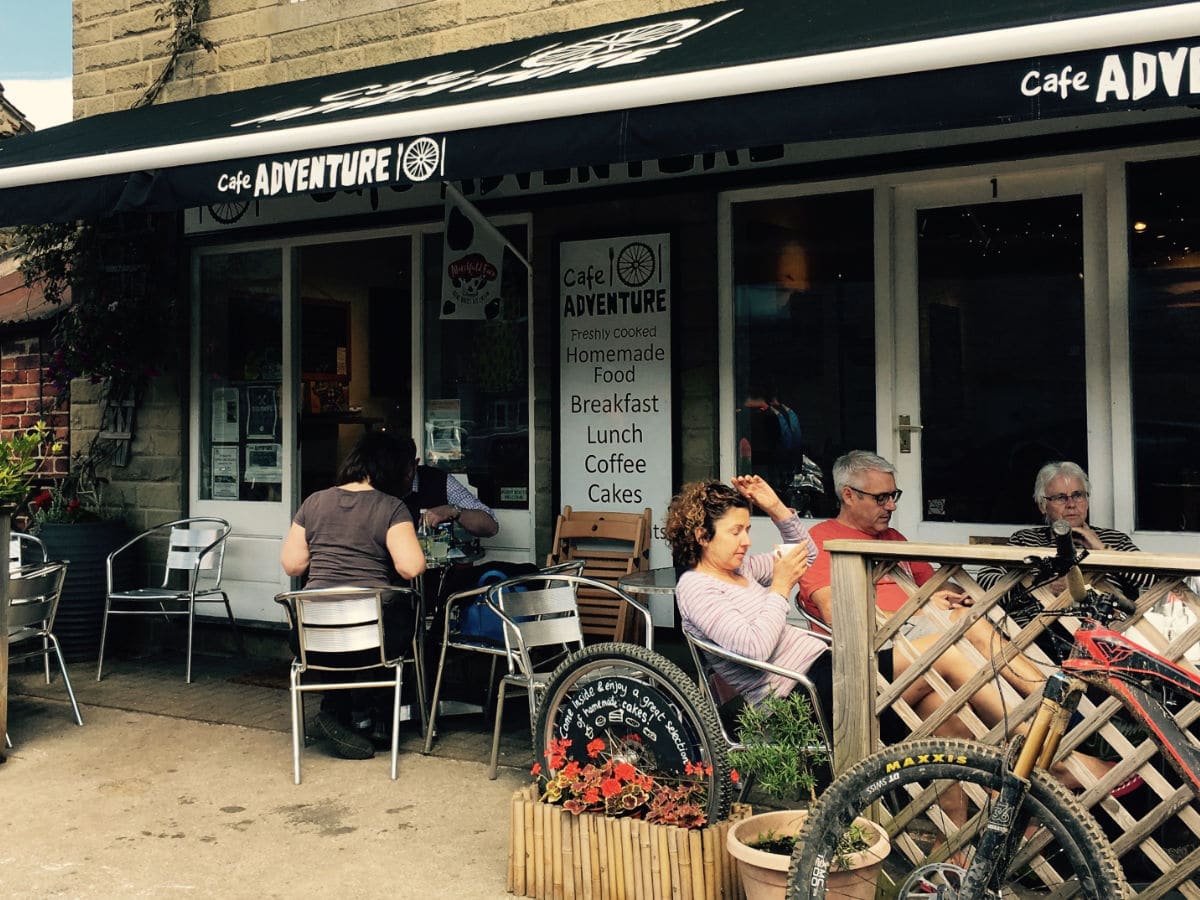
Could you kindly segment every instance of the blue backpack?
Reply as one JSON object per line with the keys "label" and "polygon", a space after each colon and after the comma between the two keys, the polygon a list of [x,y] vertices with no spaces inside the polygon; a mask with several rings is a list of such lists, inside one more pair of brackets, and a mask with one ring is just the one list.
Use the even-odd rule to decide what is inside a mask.
{"label": "blue backpack", "polygon": [[783,404],[770,407],[776,416],[780,434],[780,446],[781,450],[798,458],[802,451],[802,439],[800,422],[795,411]]}
{"label": "blue backpack", "polygon": [[[461,609],[458,632],[462,636],[500,645],[504,643],[503,624],[501,620],[486,603],[484,595],[480,595]],[[478,579],[476,586],[481,587],[498,583],[514,576],[499,569],[493,568],[482,573]],[[526,587],[519,585],[511,589],[514,591],[525,591]],[[530,566],[535,572],[537,567]]]}

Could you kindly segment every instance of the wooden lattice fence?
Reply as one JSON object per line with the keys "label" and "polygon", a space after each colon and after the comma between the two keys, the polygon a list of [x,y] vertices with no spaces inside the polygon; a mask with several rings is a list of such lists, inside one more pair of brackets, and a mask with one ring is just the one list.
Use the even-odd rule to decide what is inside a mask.
{"label": "wooden lattice fence", "polygon": [[[996,673],[1019,651],[1034,660],[1047,660],[1033,641],[1053,620],[1037,618],[1022,630],[1004,616],[1000,600],[1032,571],[1025,557],[1053,555],[1053,551],[1014,547],[945,545],[865,541],[830,541],[824,546],[832,555],[834,634],[834,769],[842,772],[879,745],[879,715],[890,708],[913,737],[928,737],[954,715],[980,740],[996,745],[1006,742],[1017,725],[1032,718],[1040,698],[1040,687],[1024,697],[1002,684]],[[1131,882],[1140,886],[1139,898],[1155,898],[1173,890],[1200,900],[1200,805],[1151,740],[1125,734],[1112,719],[1121,707],[1112,697],[1096,705],[1084,697],[1079,708],[1083,719],[1066,734],[1058,756],[1085,787],[1079,798],[1105,828]],[[1200,557],[1139,553],[1091,552],[1081,566],[1087,580],[1100,582],[1106,572],[1150,572],[1156,581],[1139,596],[1136,615],[1112,626],[1145,646],[1193,670],[1200,657],[1200,600],[1187,582],[1200,571]],[[1112,747],[1119,762],[1099,780],[1068,755],[1097,733]],[[987,727],[969,707],[970,696],[988,682],[1008,693],[1004,718],[994,727]],[[953,644],[975,664],[974,673],[955,689],[931,669],[933,662]],[[919,655],[905,639],[906,622],[923,612],[943,617],[945,631]],[[952,582],[969,592],[975,604],[954,622],[929,602],[933,593]],[[926,678],[943,700],[943,705],[923,720],[901,697],[917,678]],[[1008,637],[989,658],[965,638],[966,631],[985,616]],[[887,575],[902,586],[909,598],[902,608],[888,616],[874,607],[875,583]],[[877,654],[892,645],[916,655],[915,661],[892,682],[879,673]],[[902,563],[919,559],[933,563],[938,572],[918,589]],[[1110,791],[1135,772],[1143,776],[1148,788],[1116,800]],[[1002,566],[1009,571],[988,591],[973,576],[982,565]],[[1042,587],[1036,594],[1050,610],[1069,605],[1069,598]],[[1174,713],[1185,727],[1200,717],[1200,703],[1191,703]],[[1069,875],[1050,870],[1043,877],[1050,883]],[[1059,620],[1072,629],[1078,620],[1064,617]]]}

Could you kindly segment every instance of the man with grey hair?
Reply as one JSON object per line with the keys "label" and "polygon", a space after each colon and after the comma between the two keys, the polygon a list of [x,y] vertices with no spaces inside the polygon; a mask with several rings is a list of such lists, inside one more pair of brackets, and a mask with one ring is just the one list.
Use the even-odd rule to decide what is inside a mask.
{"label": "man with grey hair", "polygon": [[[902,493],[896,486],[894,466],[880,455],[862,450],[852,450],[837,459],[833,466],[833,481],[840,503],[838,518],[818,524],[809,531],[811,538],[821,550],[826,540],[841,539],[904,541],[905,537],[889,524]],[[828,623],[832,620],[830,556],[822,550],[800,582],[800,601],[809,613]],[[907,594],[889,575],[876,583],[877,606],[884,611],[893,612],[907,602]],[[962,591],[947,589],[933,595],[940,604],[950,610],[970,604],[970,598]],[[917,585],[922,585],[934,575],[933,567],[921,560],[901,563]]]}
{"label": "man with grey hair", "polygon": [[[825,541],[836,539],[906,541],[906,537],[889,524],[902,493],[896,486],[894,466],[885,459],[869,451],[853,450],[834,461],[833,478],[841,506],[837,517],[809,528],[809,536],[820,552],[801,578],[798,599],[809,613],[824,622],[833,624],[830,554],[824,551]],[[1000,671],[1001,676],[1024,697],[1041,685],[1045,677],[1025,656],[1018,654]],[[938,673],[956,688],[977,672],[974,664],[954,646],[944,651],[935,664]],[[910,619],[903,634],[920,653],[940,637],[944,626],[935,615],[922,613]],[[985,617],[973,623],[964,636],[985,658],[993,656],[1003,639]],[[898,610],[909,600],[907,592],[888,574],[875,583],[877,608],[889,614]],[[955,618],[974,602],[969,594],[952,584],[931,594],[932,604]],[[935,575],[928,562],[912,560],[899,563],[918,587]],[[899,675],[912,660],[905,658],[897,659],[894,674]],[[994,710],[985,712],[977,708],[986,721],[993,722]],[[918,691],[913,696],[927,703],[926,697]]]}

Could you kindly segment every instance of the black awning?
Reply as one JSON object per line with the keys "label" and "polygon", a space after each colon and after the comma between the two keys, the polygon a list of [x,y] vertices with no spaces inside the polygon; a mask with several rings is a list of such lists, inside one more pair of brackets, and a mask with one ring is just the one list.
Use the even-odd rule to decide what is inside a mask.
{"label": "black awning", "polygon": [[312,79],[95,116],[0,143],[0,225],[99,216],[130,209],[174,209],[268,197],[623,162],[768,145],[990,125],[1200,103],[1200,3],[1005,0],[975,10],[950,0],[912,5],[851,0],[817,9],[788,0],[718,3],[611,25]]}

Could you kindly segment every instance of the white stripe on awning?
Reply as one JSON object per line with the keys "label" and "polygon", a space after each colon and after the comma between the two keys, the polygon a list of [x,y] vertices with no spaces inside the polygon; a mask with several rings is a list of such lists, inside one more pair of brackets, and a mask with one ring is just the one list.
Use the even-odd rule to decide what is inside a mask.
{"label": "white stripe on awning", "polygon": [[781,90],[974,65],[1142,42],[1162,41],[1194,33],[1200,25],[1200,1],[1174,5],[823,54],[636,79],[621,82],[455,104],[433,108],[180,143],[0,169],[0,189],[241,158],[392,139],[401,136],[449,132]]}

